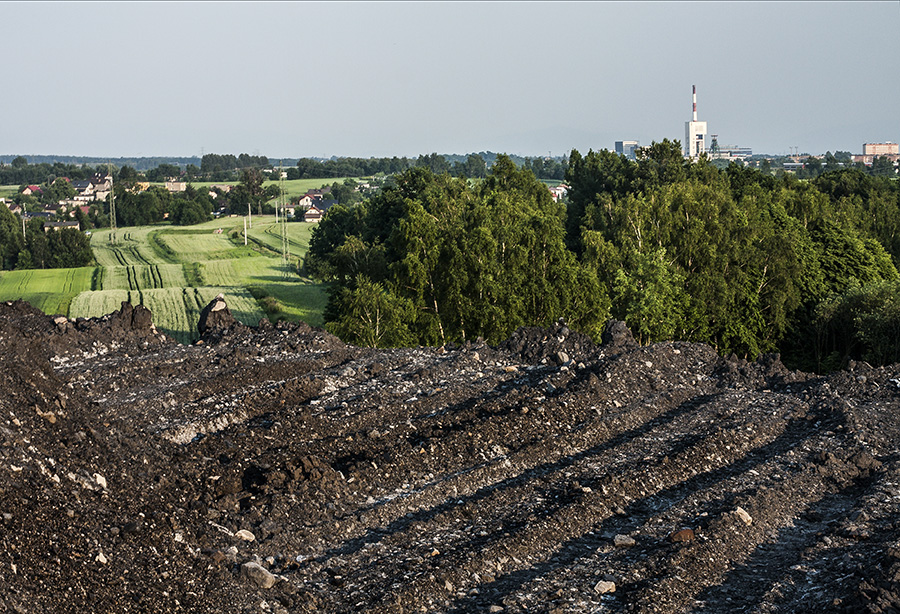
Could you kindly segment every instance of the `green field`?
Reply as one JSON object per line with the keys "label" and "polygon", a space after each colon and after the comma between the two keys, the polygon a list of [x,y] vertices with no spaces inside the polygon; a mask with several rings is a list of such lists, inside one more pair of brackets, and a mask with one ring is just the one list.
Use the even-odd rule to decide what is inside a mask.
{"label": "green field", "polygon": [[9,185],[0,186],[0,198],[12,198],[17,194],[19,190],[19,186]]}
{"label": "green field", "polygon": [[288,224],[290,263],[286,268],[282,263],[279,227],[272,216],[254,217],[253,227],[248,233],[248,246],[243,244],[243,218],[224,218],[189,227],[157,226],[118,229],[115,243],[111,243],[109,229],[93,231],[91,241],[98,267],[71,269],[13,271],[0,273],[0,300],[23,298],[46,313],[60,313],[73,317],[95,317],[118,310],[124,301],[147,306],[152,311],[157,328],[184,343],[190,343],[199,336],[196,326],[200,311],[219,293],[223,293],[234,317],[245,324],[256,325],[261,318],[303,320],[313,325],[322,325],[326,296],[323,286],[297,275],[297,262],[306,254],[312,226],[299,222]]}
{"label": "green field", "polygon": [[[266,247],[280,254],[282,247],[282,241],[279,225],[263,223],[264,224],[255,224],[253,228],[248,231],[248,238],[260,246]],[[309,243],[314,225],[302,222],[290,222],[286,224],[289,242],[289,250],[292,255],[305,254],[308,249]]]}
{"label": "green field", "polygon": [[100,270],[91,266],[72,269],[38,269],[0,272],[0,301],[23,299],[48,314],[68,314],[72,299],[81,293],[92,289],[95,277]]}

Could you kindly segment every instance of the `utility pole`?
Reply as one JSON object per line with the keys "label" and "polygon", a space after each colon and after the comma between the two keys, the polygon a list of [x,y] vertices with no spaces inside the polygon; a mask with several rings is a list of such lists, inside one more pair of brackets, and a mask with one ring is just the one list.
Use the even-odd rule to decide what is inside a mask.
{"label": "utility pole", "polygon": [[116,232],[117,234],[116,216],[114,196],[114,190],[112,170],[111,163],[108,162],[108,169],[110,180],[110,237],[109,241],[111,245],[115,245],[117,242]]}
{"label": "utility pole", "polygon": [[[283,276],[290,277],[290,257],[288,233],[284,183],[283,163],[279,168],[279,179],[280,185],[279,204],[282,210],[281,215],[280,227],[282,242],[282,254]],[[278,206],[275,207],[277,212]]]}

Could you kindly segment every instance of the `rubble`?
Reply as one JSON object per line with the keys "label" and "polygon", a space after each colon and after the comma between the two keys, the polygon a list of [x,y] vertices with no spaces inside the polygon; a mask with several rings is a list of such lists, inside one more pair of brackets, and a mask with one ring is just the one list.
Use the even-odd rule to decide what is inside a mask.
{"label": "rubble", "polygon": [[676,342],[639,346],[622,323],[610,323],[599,346],[560,321],[547,328],[522,328],[496,348],[477,340],[458,346],[380,350],[349,346],[319,328],[282,322],[251,328],[232,321],[223,300],[209,304],[201,344],[182,346],[157,332],[146,309],[128,306],[101,319],[54,319],[18,301],[0,306],[0,611],[45,612],[534,612],[796,612],[892,612],[900,608],[900,365],[872,368],[862,364],[825,377],[787,370],[775,354],[753,362],[719,356],[707,345]]}

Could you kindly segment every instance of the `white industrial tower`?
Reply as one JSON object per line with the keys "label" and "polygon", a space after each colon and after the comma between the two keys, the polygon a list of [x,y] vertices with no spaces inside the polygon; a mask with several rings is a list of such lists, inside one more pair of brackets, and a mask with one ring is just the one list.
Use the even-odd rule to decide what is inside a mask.
{"label": "white industrial tower", "polygon": [[707,133],[707,122],[698,121],[697,116],[697,104],[696,85],[693,86],[693,109],[692,121],[686,122],[685,129],[684,156],[696,161],[700,156],[706,152],[705,138]]}

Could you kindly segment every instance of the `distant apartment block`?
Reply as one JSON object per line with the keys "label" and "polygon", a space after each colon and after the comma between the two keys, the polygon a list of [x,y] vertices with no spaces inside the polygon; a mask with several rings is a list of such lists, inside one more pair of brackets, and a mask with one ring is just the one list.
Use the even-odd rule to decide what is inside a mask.
{"label": "distant apartment block", "polygon": [[900,155],[900,145],[892,142],[886,142],[884,143],[867,143],[863,145],[863,155],[879,156],[890,155]]}
{"label": "distant apartment block", "polygon": [[867,165],[871,165],[876,157],[884,157],[894,162],[900,161],[900,145],[889,141],[881,143],[867,143],[863,144],[863,151],[862,155],[856,155],[852,156],[852,162],[862,162]]}
{"label": "distant apartment block", "polygon": [[624,155],[628,160],[636,160],[635,149],[639,147],[639,141],[615,141],[615,154]]}

